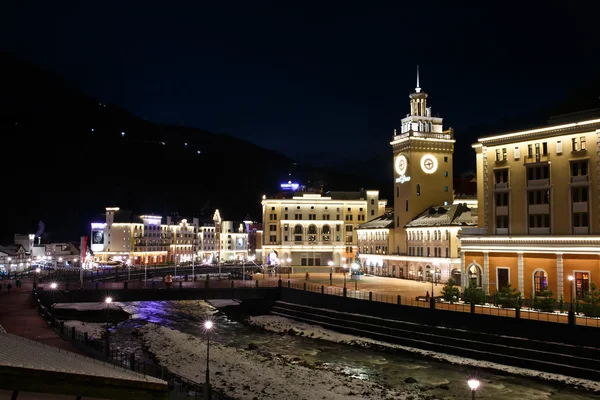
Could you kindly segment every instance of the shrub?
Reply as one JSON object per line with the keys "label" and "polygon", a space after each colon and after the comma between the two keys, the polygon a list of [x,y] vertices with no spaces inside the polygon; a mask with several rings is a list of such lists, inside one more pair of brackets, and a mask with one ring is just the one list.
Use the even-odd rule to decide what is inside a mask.
{"label": "shrub", "polygon": [[451,302],[458,298],[460,296],[460,292],[458,287],[455,284],[453,279],[449,279],[446,285],[443,287],[442,292],[442,296],[445,301],[449,301]]}
{"label": "shrub", "polygon": [[541,311],[550,312],[554,312],[555,300],[553,297],[553,292],[548,290],[540,292],[535,298],[534,296],[533,308]]}
{"label": "shrub", "polygon": [[464,293],[464,301],[468,303],[481,304],[484,302],[484,297],[483,290],[477,286],[476,282],[471,281],[466,289]]}
{"label": "shrub", "polygon": [[515,288],[508,284],[498,292],[497,298],[498,304],[505,308],[515,308],[522,304],[522,298]]}
{"label": "shrub", "polygon": [[597,287],[595,283],[592,282],[590,285],[590,291],[584,293],[583,300],[584,302],[579,307],[582,312],[588,317],[595,317],[600,316],[600,291]]}

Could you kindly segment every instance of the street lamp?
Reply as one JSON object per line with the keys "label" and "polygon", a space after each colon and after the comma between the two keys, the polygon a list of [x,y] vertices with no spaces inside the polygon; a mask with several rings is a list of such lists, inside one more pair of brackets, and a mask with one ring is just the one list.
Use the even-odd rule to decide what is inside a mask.
{"label": "street lamp", "polygon": [[329,262],[328,260],[328,264],[330,267],[330,286],[332,286],[332,281],[333,267],[334,263],[331,259]]}
{"label": "street lamp", "polygon": [[206,388],[204,395],[205,400],[211,400],[211,393],[209,371],[209,357],[210,343],[210,339],[209,334],[214,325],[212,321],[208,320],[204,322],[204,326],[207,336],[207,344],[206,367],[206,376],[205,380]]}
{"label": "street lamp", "polygon": [[290,278],[290,272],[292,259],[291,258],[287,258],[288,268],[288,281]]}
{"label": "street lamp", "polygon": [[467,382],[472,394],[472,399],[474,400],[476,399],[476,395],[475,394],[480,385],[480,381],[476,379],[469,379],[468,382]]}
{"label": "street lamp", "polygon": [[52,301],[54,305],[55,296],[55,292],[57,288],[57,284],[56,282],[52,282],[50,286],[52,290]]}
{"label": "street lamp", "polygon": [[345,298],[347,294],[346,279],[346,271],[348,267],[346,263],[344,263],[343,266],[343,275],[344,279],[343,284],[343,295]]}
{"label": "street lamp", "polygon": [[109,331],[110,311],[110,306],[112,302],[112,297],[106,297],[105,302],[107,306],[107,315],[106,330],[105,337],[106,347],[105,349],[108,356],[109,352]]}
{"label": "street lamp", "polygon": [[355,290],[356,292],[357,290],[358,273],[360,268],[360,264],[357,262],[356,262],[352,264],[352,268],[354,271]]}
{"label": "street lamp", "polygon": [[34,274],[34,282],[33,284],[34,288],[37,288],[37,276],[40,274],[41,270],[39,267],[35,269]]}
{"label": "street lamp", "polygon": [[8,279],[10,279],[11,269],[11,262],[12,258],[11,257],[7,257],[8,265],[7,271],[8,273]]}
{"label": "street lamp", "polygon": [[569,275],[568,278],[568,279],[570,283],[570,298],[571,296],[570,305],[570,309],[569,314],[573,314],[574,316],[574,292],[573,287],[575,283],[575,280],[573,275]]}

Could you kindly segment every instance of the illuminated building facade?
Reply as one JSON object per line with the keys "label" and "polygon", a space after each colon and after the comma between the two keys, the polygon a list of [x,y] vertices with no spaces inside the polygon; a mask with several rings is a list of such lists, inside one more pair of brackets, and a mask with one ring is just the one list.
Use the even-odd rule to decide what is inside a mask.
{"label": "illuminated building facade", "polygon": [[509,283],[527,298],[550,289],[556,298],[563,297],[568,302],[572,288],[578,297],[589,290],[591,282],[600,283],[600,200],[598,188],[600,184],[600,115],[580,113],[553,119],[548,127],[479,138],[473,146],[476,152],[479,207],[479,228],[462,230],[460,235],[462,287],[474,282],[487,293],[492,294]]}
{"label": "illuminated building facade", "polygon": [[[329,192],[325,194],[301,192],[288,193],[277,198],[262,198],[263,224],[262,240],[263,262],[273,266],[293,267],[295,272],[306,271],[330,271],[332,267],[337,269],[342,266],[345,260],[350,261],[356,256],[357,238],[355,228],[360,224],[384,214],[387,201],[379,199],[379,191],[361,190],[357,192]],[[328,265],[332,262],[333,266]]]}
{"label": "illuminated building facade", "polygon": [[237,261],[247,257],[248,236],[246,225],[241,222],[235,230],[233,221],[221,221],[218,210],[215,213],[216,219],[201,226],[198,218],[193,218],[191,223],[184,218],[175,224],[170,216],[166,217],[166,224],[162,224],[162,216],[148,215],[135,216],[116,207],[107,207],[105,223],[91,223],[91,248],[96,262],[118,261],[135,265],[177,263],[190,263],[195,254],[194,261],[199,262]]}
{"label": "illuminated building facade", "polygon": [[460,271],[457,234],[461,226],[472,226],[477,224],[477,203],[476,199],[455,199],[452,162],[455,139],[453,129],[443,130],[443,118],[433,115],[427,104],[427,94],[420,88],[419,75],[417,70],[417,86],[410,96],[410,112],[401,121],[400,133],[396,129],[391,144],[394,157],[394,212],[380,219],[361,224],[357,229],[361,263],[366,273],[408,279],[445,281]]}

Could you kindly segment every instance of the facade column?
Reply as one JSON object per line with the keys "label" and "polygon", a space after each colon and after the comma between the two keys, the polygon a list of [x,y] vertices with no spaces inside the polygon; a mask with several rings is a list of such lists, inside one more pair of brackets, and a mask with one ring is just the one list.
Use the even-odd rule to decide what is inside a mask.
{"label": "facade column", "polygon": [[564,285],[563,276],[563,255],[562,253],[558,253],[556,254],[557,258],[557,297],[558,299],[563,298],[563,290],[564,292],[563,283]]}
{"label": "facade column", "polygon": [[466,287],[467,278],[467,274],[465,262],[465,253],[464,251],[460,251],[461,267],[460,269],[461,273],[461,285],[463,292]]}
{"label": "facade column", "polygon": [[522,296],[524,296],[524,273],[523,252],[518,252],[518,289]]}
{"label": "facade column", "polygon": [[484,266],[483,277],[483,285],[482,283],[484,293],[487,294],[489,293],[489,253],[484,251],[483,256],[484,256],[483,261]]}

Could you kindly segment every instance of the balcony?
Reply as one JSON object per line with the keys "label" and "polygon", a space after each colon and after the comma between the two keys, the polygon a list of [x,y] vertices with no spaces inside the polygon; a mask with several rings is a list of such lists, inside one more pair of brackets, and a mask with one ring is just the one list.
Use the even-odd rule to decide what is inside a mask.
{"label": "balcony", "polygon": [[499,235],[508,235],[508,228],[496,228],[496,234]]}
{"label": "balcony", "polygon": [[508,206],[497,206],[496,209],[496,215],[499,216],[508,216]]}
{"label": "balcony", "polygon": [[572,206],[573,212],[579,213],[584,212],[588,212],[588,202],[574,202]]}
{"label": "balcony", "polygon": [[574,227],[573,229],[573,233],[576,234],[588,234],[589,232],[589,228],[587,227]]}
{"label": "balcony", "polygon": [[508,189],[508,182],[500,182],[495,184],[494,189],[498,190],[499,189]]}
{"label": "balcony", "polygon": [[578,176],[572,176],[571,179],[571,183],[584,183],[588,182],[588,175],[580,175]]}
{"label": "balcony", "polygon": [[530,187],[538,187],[549,186],[549,179],[547,178],[545,179],[538,179],[528,180],[527,182],[527,186]]}
{"label": "balcony", "polygon": [[530,215],[532,214],[536,215],[541,214],[549,214],[550,212],[550,205],[548,204],[536,204],[534,205],[529,205],[528,211]]}
{"label": "balcony", "polygon": [[540,163],[546,163],[550,161],[549,156],[548,154],[544,155],[540,154],[537,154],[533,155],[529,155],[523,158],[524,164],[524,165]]}

